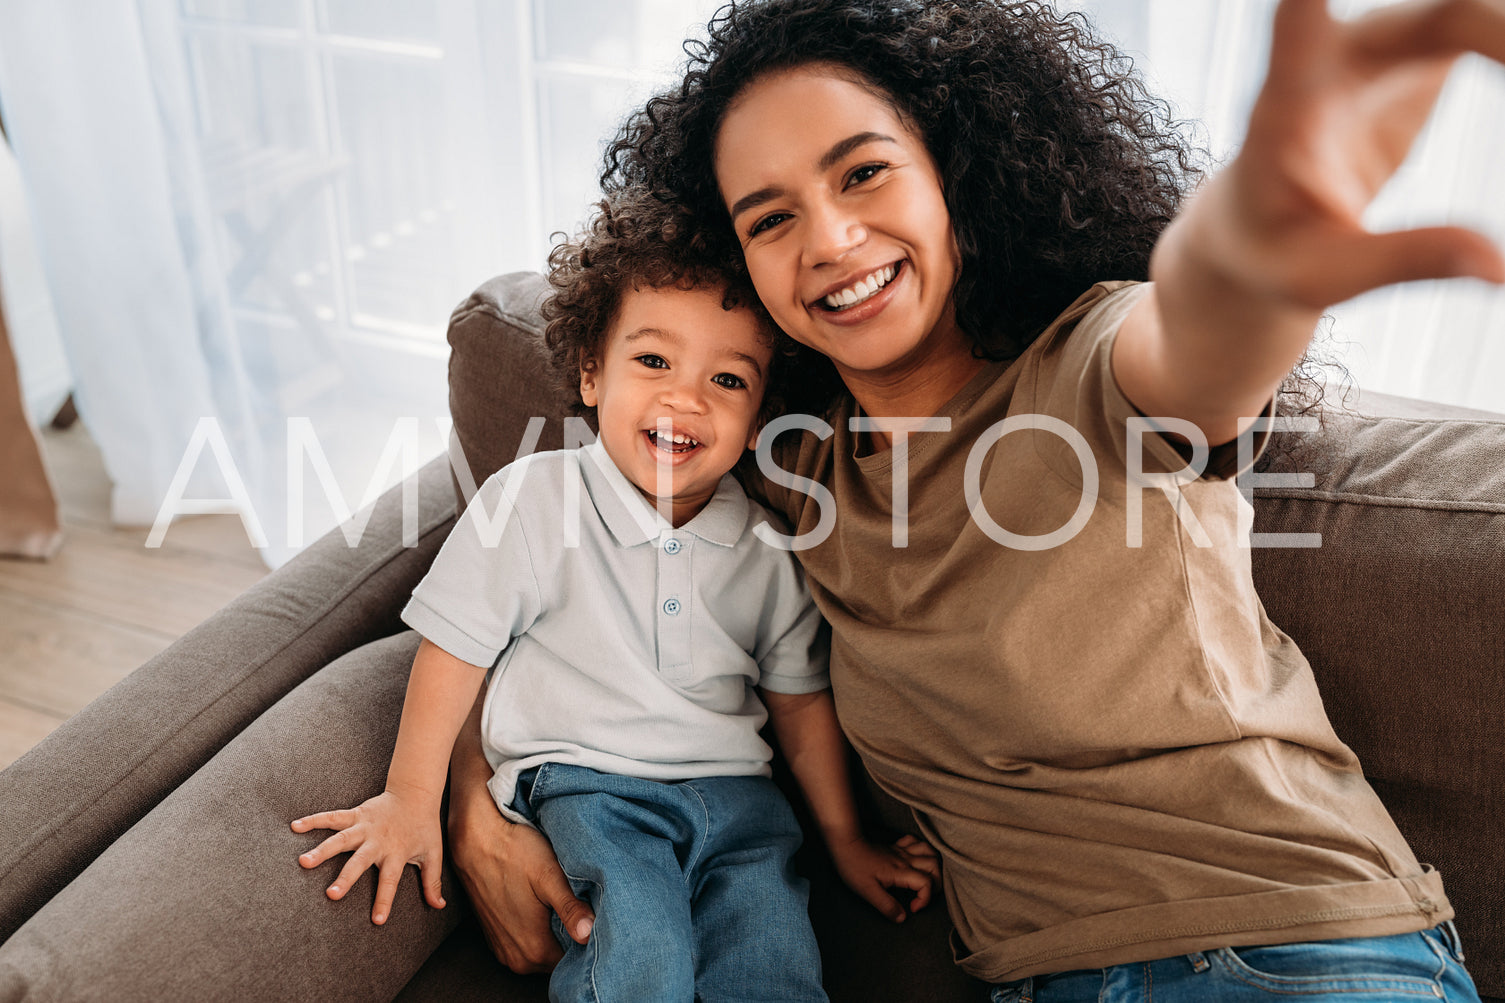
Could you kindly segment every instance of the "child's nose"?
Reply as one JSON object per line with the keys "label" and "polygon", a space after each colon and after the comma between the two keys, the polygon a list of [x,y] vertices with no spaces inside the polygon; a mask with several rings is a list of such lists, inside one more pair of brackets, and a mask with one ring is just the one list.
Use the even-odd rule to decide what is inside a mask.
{"label": "child's nose", "polygon": [[703,413],[706,407],[706,396],[698,383],[690,381],[678,381],[665,387],[661,395],[661,402],[666,406],[681,411],[696,413]]}

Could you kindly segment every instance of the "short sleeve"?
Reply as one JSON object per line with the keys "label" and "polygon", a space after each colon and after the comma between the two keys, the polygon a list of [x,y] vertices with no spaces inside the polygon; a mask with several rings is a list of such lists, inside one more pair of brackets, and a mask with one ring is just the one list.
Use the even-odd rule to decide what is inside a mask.
{"label": "short sleeve", "polygon": [[798,565],[790,554],[769,547],[770,558],[786,562],[785,573],[780,575],[778,586],[769,600],[769,615],[754,655],[760,669],[758,685],[772,692],[795,694],[815,692],[829,687],[829,628],[816,607]]}
{"label": "short sleeve", "polygon": [[523,515],[507,486],[517,464],[492,475],[477,491],[401,614],[402,620],[430,641],[464,662],[483,667],[492,667],[513,638],[527,630],[538,617],[542,607],[541,590],[530,551]]}
{"label": "short sleeve", "polygon": [[[1063,422],[1082,436],[1092,453],[1119,478],[1126,476],[1131,449],[1139,449],[1140,470],[1150,473],[1180,472],[1191,460],[1191,448],[1169,437],[1125,396],[1112,371],[1113,343],[1129,311],[1153,288],[1151,283],[1100,283],[1075,303],[1042,338],[1046,343],[1031,377],[1029,409]],[[1269,440],[1268,428],[1242,436],[1244,451],[1241,456],[1239,439],[1210,448],[1200,476],[1204,479],[1229,479],[1251,467]],[[1080,478],[1080,466],[1066,442],[1052,443],[1043,460],[1073,484]],[[1144,433],[1135,435],[1129,419],[1147,419],[1151,423]],[[1264,408],[1268,417],[1273,401]],[[1049,444],[1055,437],[1041,437]]]}

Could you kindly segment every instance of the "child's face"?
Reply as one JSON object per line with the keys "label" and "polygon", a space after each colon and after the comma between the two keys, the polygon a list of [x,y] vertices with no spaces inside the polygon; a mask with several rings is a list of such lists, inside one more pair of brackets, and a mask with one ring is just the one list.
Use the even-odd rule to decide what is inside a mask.
{"label": "child's face", "polygon": [[581,374],[581,395],[586,405],[596,407],[600,437],[613,462],[677,527],[699,512],[714,494],[720,480],[754,442],[772,351],[750,309],[722,309],[724,291],[720,286],[687,290],[671,287],[627,291],[598,357],[586,361]]}

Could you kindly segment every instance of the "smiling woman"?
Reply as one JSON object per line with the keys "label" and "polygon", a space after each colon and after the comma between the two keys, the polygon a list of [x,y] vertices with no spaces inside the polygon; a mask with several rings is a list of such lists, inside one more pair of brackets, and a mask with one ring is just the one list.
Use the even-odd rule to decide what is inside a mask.
{"label": "smiling woman", "polygon": [[715,149],[717,176],[752,279],[774,320],[793,338],[830,359],[848,388],[863,387],[873,415],[929,415],[967,381],[980,365],[956,320],[953,293],[961,258],[944,201],[938,168],[917,128],[897,111],[893,103],[841,71],[815,64],[764,77],[741,92],[724,116]]}

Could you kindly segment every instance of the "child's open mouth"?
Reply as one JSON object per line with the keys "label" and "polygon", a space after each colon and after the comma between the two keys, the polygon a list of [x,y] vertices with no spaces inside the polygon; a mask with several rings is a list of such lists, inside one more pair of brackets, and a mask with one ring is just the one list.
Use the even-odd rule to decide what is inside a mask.
{"label": "child's open mouth", "polygon": [[646,434],[652,447],[662,452],[673,454],[682,454],[687,453],[699,447],[701,443],[687,435],[677,433],[661,436],[657,430],[647,430]]}

